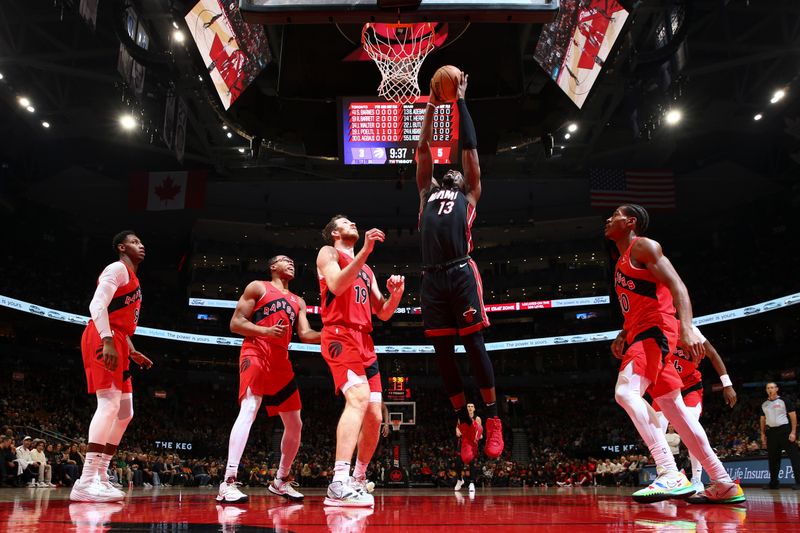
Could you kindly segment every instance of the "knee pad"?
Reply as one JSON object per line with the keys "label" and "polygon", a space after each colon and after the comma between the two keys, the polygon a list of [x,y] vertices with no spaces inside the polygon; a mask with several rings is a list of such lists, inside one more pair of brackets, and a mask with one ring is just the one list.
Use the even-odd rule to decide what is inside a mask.
{"label": "knee pad", "polygon": [[470,359],[475,379],[479,389],[489,389],[495,386],[493,366],[486,350],[482,332],[478,331],[462,338],[462,342]]}

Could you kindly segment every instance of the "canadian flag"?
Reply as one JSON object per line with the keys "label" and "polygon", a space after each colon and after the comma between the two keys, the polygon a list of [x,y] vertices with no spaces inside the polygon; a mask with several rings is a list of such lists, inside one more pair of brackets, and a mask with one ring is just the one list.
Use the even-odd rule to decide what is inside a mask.
{"label": "canadian flag", "polygon": [[131,175],[129,191],[129,206],[131,211],[150,210],[167,210],[194,209],[201,208],[204,202],[206,186],[206,171],[169,171],[167,172],[139,172]]}

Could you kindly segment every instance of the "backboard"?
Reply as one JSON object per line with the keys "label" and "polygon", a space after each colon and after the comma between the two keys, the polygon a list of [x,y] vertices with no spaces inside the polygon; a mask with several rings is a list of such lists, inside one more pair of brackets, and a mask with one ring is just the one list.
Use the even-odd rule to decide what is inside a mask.
{"label": "backboard", "polygon": [[412,426],[416,425],[416,402],[411,401],[405,402],[397,402],[387,401],[385,402],[389,415],[389,421],[399,419],[401,422],[401,426]]}
{"label": "backboard", "polygon": [[240,10],[248,23],[279,24],[363,23],[370,22],[418,22],[433,21],[437,22],[534,23],[546,23],[554,19],[559,7],[559,0],[504,0],[495,2],[488,0],[421,0],[418,8],[398,9],[381,9],[379,0],[240,0]]}

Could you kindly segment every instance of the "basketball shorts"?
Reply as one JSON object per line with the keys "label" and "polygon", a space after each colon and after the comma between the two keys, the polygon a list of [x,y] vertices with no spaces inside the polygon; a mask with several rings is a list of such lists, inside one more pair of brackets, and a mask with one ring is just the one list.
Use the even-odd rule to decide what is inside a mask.
{"label": "basketball shorts", "polygon": [[321,334],[321,349],[322,355],[329,367],[333,378],[335,390],[337,395],[350,379],[350,373],[366,379],[371,393],[382,393],[382,387],[378,363],[373,342],[369,333],[360,331],[339,325],[323,326]]}
{"label": "basketball shorts", "polygon": [[484,306],[482,281],[475,262],[471,259],[466,259],[462,262],[456,262],[441,270],[428,270],[423,273],[420,292],[423,323],[426,337],[468,335],[490,325]]}
{"label": "basketball shorts", "polygon": [[294,372],[288,356],[288,350],[268,343],[260,343],[256,345],[243,345],[239,362],[240,378],[238,399],[240,404],[249,387],[253,395],[262,396],[262,403],[270,417],[285,412],[300,410],[302,406]]}
{"label": "basketball shorts", "polygon": [[633,363],[633,372],[650,380],[649,394],[655,399],[665,394],[682,388],[682,380],[673,365],[665,364],[666,356],[675,351],[678,339],[677,331],[665,327],[661,328],[655,326],[628,337],[629,339],[623,349],[623,358],[620,370],[624,369],[629,363]]}
{"label": "basketball shorts", "polygon": [[132,393],[132,382],[130,370],[130,351],[126,334],[115,331],[113,337],[113,342],[119,357],[117,367],[114,371],[110,371],[105,367],[103,359],[103,343],[94,323],[90,321],[84,330],[81,341],[81,352],[87,380],[88,393],[93,394],[100,390],[115,388],[124,393]]}

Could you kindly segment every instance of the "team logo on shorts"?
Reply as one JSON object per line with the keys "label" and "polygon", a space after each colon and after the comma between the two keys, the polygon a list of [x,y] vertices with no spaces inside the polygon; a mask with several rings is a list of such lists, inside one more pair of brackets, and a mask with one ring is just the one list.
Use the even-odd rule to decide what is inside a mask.
{"label": "team logo on shorts", "polygon": [[336,358],[340,355],[341,355],[343,348],[341,343],[339,342],[332,342],[329,347],[329,353],[331,358]]}
{"label": "team logo on shorts", "polygon": [[463,315],[466,319],[470,321],[474,320],[475,315],[478,311],[471,306],[463,313]]}
{"label": "team logo on shorts", "polygon": [[240,373],[244,373],[249,367],[250,366],[250,362],[249,358],[244,358],[241,363],[240,366]]}

